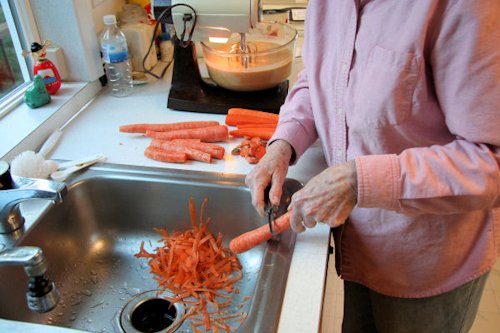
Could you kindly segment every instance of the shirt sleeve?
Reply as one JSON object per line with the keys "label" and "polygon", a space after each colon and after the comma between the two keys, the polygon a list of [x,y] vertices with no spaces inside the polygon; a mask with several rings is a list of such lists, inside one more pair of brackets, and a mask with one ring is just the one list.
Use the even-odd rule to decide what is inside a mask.
{"label": "shirt sleeve", "polygon": [[443,112],[448,130],[455,136],[455,140],[445,145],[407,149],[398,155],[375,155],[356,158],[358,177],[358,206],[384,208],[408,214],[449,214],[500,207],[500,33],[500,2],[496,0],[469,1],[461,0],[448,5],[439,21],[431,24],[437,30],[429,32],[433,41],[428,59],[432,72],[436,95]]}
{"label": "shirt sleeve", "polygon": [[283,105],[280,110],[280,115],[278,125],[276,130],[270,141],[271,142],[280,139],[287,141],[291,145],[294,150],[295,155],[294,164],[306,150],[316,141],[318,136],[316,130],[310,100],[306,71],[305,69],[300,72],[297,80],[293,87],[290,91]]}

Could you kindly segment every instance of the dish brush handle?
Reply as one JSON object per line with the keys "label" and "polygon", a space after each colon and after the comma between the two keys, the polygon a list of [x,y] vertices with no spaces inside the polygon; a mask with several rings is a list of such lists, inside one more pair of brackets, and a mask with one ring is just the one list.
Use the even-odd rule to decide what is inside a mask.
{"label": "dish brush handle", "polygon": [[51,134],[43,144],[40,149],[38,153],[43,156],[46,157],[52,150],[58,142],[62,134],[62,130],[58,129]]}

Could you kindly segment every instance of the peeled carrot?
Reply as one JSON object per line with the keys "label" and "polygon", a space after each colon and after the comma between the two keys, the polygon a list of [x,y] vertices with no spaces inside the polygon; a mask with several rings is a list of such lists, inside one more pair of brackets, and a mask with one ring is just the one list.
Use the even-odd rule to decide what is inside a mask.
{"label": "peeled carrot", "polygon": [[248,109],[238,108],[232,108],[228,110],[225,120],[226,125],[235,126],[239,124],[250,123],[266,123],[277,124],[279,117],[277,114],[270,113],[261,111]]}
{"label": "peeled carrot", "polygon": [[214,158],[218,159],[222,159],[225,153],[225,149],[223,146],[212,143],[203,142],[199,141],[194,141],[197,139],[174,139],[176,140],[171,140],[171,142],[199,150],[210,154]]}
{"label": "peeled carrot", "polygon": [[258,137],[265,140],[269,140],[272,136],[274,134],[275,130],[274,128],[245,128],[243,129],[239,129],[233,130],[229,132],[230,135],[236,137]]}
{"label": "peeled carrot", "polygon": [[169,123],[161,124],[144,124],[146,123],[139,124],[135,124],[123,125],[119,127],[120,132],[133,133],[146,133],[147,130],[162,132],[176,130],[185,129],[200,128],[214,126],[218,126],[220,122],[214,121],[188,121],[186,122]]}
{"label": "peeled carrot", "polygon": [[187,162],[188,158],[187,154],[182,152],[166,151],[158,148],[152,147],[147,147],[144,153],[146,157],[156,160],[165,162],[178,163],[182,163]]}
{"label": "peeled carrot", "polygon": [[158,148],[167,151],[185,153],[189,159],[208,163],[212,163],[212,158],[210,154],[196,149],[191,148],[187,146],[183,146],[172,142],[173,141],[165,141],[156,139],[151,142],[150,147]]}
{"label": "peeled carrot", "polygon": [[147,136],[155,139],[169,140],[178,139],[199,139],[205,142],[212,142],[225,141],[228,137],[228,128],[224,125],[214,126],[201,128],[189,129],[178,130],[165,132],[160,132],[147,130],[146,133]]}
{"label": "peeled carrot", "polygon": [[[251,231],[245,233],[235,238],[230,242],[229,247],[233,253],[238,254],[249,250],[268,240],[273,236],[270,232],[270,227],[266,224],[258,228]],[[288,212],[273,221],[273,231],[276,233],[280,233],[290,228],[290,218],[291,212]]]}

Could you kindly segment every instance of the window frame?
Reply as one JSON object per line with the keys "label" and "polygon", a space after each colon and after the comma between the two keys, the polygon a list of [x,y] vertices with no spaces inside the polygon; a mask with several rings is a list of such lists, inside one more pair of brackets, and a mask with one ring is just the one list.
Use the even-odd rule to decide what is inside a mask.
{"label": "window frame", "polygon": [[28,40],[38,40],[32,38],[39,38],[39,34],[36,25],[31,6],[28,0],[19,0],[15,2],[12,0],[0,0],[0,4],[3,11],[15,51],[16,56],[19,64],[24,82],[9,93],[0,99],[0,119],[16,108],[23,100],[24,93],[32,79],[32,73],[29,69],[33,65],[31,60],[25,58],[22,54],[23,49],[27,48]]}
{"label": "window frame", "polygon": [[[6,109],[11,109],[0,120],[0,158],[9,161],[24,150],[36,150],[53,131],[62,128],[102,91],[102,85],[100,79],[104,74],[101,57],[96,48],[98,41],[95,27],[93,23],[96,5],[93,0],[64,1],[56,0],[0,0],[2,5],[8,4],[12,20],[16,25],[16,31],[25,38],[20,42],[21,48],[30,49],[31,42],[41,40],[40,36],[44,35],[48,36],[59,35],[58,46],[68,52],[63,55],[70,60],[66,62],[69,76],[67,80],[63,80],[61,92],[52,96],[50,103],[34,110],[30,108],[23,102],[25,89],[31,85],[31,81],[27,83],[24,90],[16,90],[17,95],[7,104],[6,100],[0,100],[0,112]],[[53,25],[54,14],[68,11],[68,15],[63,17],[72,17],[64,24],[69,24],[67,31],[72,29],[72,34],[61,34],[60,25]],[[32,57],[26,57],[28,72],[32,75],[33,62]],[[106,6],[99,10],[109,10]],[[105,0],[114,3],[115,0]]]}

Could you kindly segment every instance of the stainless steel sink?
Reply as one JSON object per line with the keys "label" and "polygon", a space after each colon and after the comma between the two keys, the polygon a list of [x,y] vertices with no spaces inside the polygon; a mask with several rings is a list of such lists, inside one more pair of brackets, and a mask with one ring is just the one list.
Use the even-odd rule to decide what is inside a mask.
{"label": "stainless steel sink", "polygon": [[[22,267],[0,267],[0,318],[59,326],[94,332],[133,332],[136,327],[125,321],[131,316],[123,311],[134,311],[137,304],[153,300],[157,286],[144,259],[134,258],[143,240],[156,246],[159,235],[152,229],[162,227],[170,231],[189,228],[188,198],[192,196],[198,208],[205,196],[209,199],[206,215],[212,218],[210,230],[215,233],[222,232],[226,246],[233,237],[263,224],[265,220],[257,214],[251,203],[249,190],[244,184],[244,176],[212,173],[133,167],[108,164],[100,164],[68,180],[68,193],[61,204],[50,207],[23,235],[17,245],[40,246],[45,253],[49,267],[48,275],[55,283],[61,296],[60,304],[49,313],[39,314],[28,310],[25,298],[27,279]],[[280,235],[278,239],[267,242],[239,256],[245,277],[237,283],[240,293],[234,296],[233,303],[244,305],[239,311],[247,312],[248,318],[240,325],[235,327],[238,332],[272,332],[276,331],[295,239],[291,230]],[[282,211],[292,194],[302,186],[296,181],[288,179],[284,187]],[[191,332],[191,324],[186,320],[175,332]],[[180,317],[185,308],[177,303],[175,316]]]}

